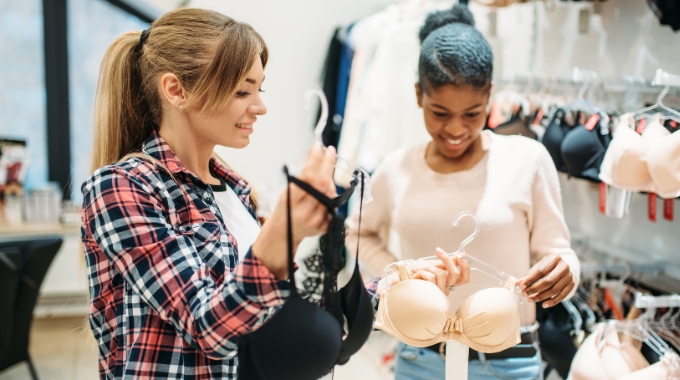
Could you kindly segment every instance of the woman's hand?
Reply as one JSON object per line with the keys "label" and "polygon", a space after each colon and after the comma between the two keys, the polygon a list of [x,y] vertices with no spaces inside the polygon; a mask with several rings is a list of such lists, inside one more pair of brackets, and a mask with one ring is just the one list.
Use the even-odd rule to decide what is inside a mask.
{"label": "woman's hand", "polygon": [[[276,276],[281,279],[288,278],[287,255],[287,193],[290,189],[291,207],[291,217],[293,237],[293,248],[294,252],[302,239],[325,233],[332,217],[327,208],[320,203],[310,194],[291,183],[281,195],[276,206],[264,225],[252,248],[253,254]],[[308,159],[302,171],[297,177],[332,199],[336,195],[336,190],[333,180],[333,173],[336,160],[336,153],[333,147],[324,150],[314,147],[310,152]]]}
{"label": "woman's hand", "polygon": [[432,282],[436,285],[448,296],[453,287],[467,283],[470,279],[470,266],[464,258],[464,254],[451,257],[442,250],[437,248],[436,253],[437,257],[442,261],[443,264],[417,269],[412,277],[414,279],[420,279]]}
{"label": "woman's hand", "polygon": [[520,279],[517,284],[523,292],[523,296],[527,298],[529,302],[540,302],[548,300],[541,305],[545,308],[554,306],[564,300],[576,285],[575,280],[568,265],[559,255],[555,254],[546,257],[532,267],[524,278]]}

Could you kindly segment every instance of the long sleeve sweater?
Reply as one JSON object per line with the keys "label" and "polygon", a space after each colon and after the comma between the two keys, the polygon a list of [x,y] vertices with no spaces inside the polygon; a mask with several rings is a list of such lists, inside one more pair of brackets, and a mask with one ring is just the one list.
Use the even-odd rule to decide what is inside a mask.
{"label": "long sleeve sweater", "polygon": [[[488,148],[483,158],[469,170],[445,174],[433,171],[425,161],[426,143],[397,151],[387,156],[372,176],[372,190],[374,201],[364,206],[361,224],[360,257],[363,266],[376,275],[381,275],[387,265],[398,260],[413,259],[434,255],[438,246],[449,252],[456,251],[463,240],[474,231],[472,218],[465,218],[454,228],[453,221],[459,213],[466,211],[475,214],[479,224],[479,234],[465,249],[468,254],[518,278],[525,276],[533,264],[549,254],[559,254],[578,281],[580,274],[580,265],[575,252],[571,249],[569,232],[564,219],[558,175],[549,154],[540,143],[521,136],[499,136],[485,130],[482,137],[488,140]],[[457,287],[449,296],[453,313],[470,294],[482,289],[499,285],[498,281],[473,269],[470,283]],[[348,247],[357,247],[358,209],[354,209],[347,222],[348,232],[346,243]],[[520,307],[522,325],[531,325],[535,320],[535,305],[524,300]]]}

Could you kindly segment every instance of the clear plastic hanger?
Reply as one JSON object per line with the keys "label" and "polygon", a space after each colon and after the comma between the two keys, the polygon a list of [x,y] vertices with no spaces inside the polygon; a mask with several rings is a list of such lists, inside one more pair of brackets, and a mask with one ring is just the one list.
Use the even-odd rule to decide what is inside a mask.
{"label": "clear plastic hanger", "polygon": [[[321,106],[321,113],[314,130],[314,145],[323,149],[327,149],[323,142],[322,135],[326,126],[329,114],[329,106],[327,98],[322,89],[317,86],[312,86],[305,93],[307,103],[305,108],[309,109],[315,95],[319,98]],[[352,175],[358,171],[362,173],[364,178],[363,202],[368,203],[372,201],[370,174],[364,169],[354,165],[347,160],[337,154],[335,168],[348,174]],[[361,182],[357,185],[360,192]]]}
{"label": "clear plastic hanger", "polygon": [[664,119],[670,119],[680,123],[680,112],[666,106],[662,102],[670,90],[671,86],[670,80],[665,79],[672,76],[659,68],[656,72],[656,76],[654,80],[654,84],[665,84],[666,86],[656,99],[656,104],[631,112],[636,121],[644,118],[650,114],[656,113],[660,113]]}
{"label": "clear plastic hanger", "polygon": [[[457,226],[461,219],[466,216],[472,218],[475,224],[475,228],[473,233],[461,242],[459,249],[455,252],[447,254],[451,257],[464,253],[464,257],[470,266],[470,270],[479,272],[499,281],[499,286],[505,286],[510,281],[515,278],[506,273],[487,263],[472,256],[465,251],[465,247],[476,237],[479,231],[479,227],[476,217],[472,214],[468,212],[463,212],[457,216],[452,226]],[[417,259],[402,261],[390,264],[385,270],[385,277],[390,277],[397,273],[397,265],[406,265],[408,269],[413,270],[428,267],[434,265],[441,260],[436,256],[430,256]],[[516,287],[515,291],[519,297],[519,289]]]}

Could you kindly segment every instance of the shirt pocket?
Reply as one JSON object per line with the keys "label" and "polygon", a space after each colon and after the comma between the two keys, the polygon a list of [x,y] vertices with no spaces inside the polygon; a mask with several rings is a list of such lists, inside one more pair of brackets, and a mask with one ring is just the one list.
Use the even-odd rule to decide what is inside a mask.
{"label": "shirt pocket", "polygon": [[182,235],[190,239],[195,247],[198,255],[211,270],[211,275],[217,280],[223,278],[226,268],[225,260],[228,260],[228,252],[224,252],[225,247],[222,246],[220,239],[220,227],[217,221],[202,221],[178,226],[178,232]]}

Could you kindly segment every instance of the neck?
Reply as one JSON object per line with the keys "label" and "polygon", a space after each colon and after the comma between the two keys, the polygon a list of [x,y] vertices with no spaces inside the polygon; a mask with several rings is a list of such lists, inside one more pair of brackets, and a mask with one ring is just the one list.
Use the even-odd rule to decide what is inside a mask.
{"label": "neck", "polygon": [[166,124],[161,124],[159,130],[159,134],[167,143],[185,167],[188,170],[199,177],[202,181],[208,184],[216,184],[220,182],[211,175],[209,168],[209,164],[215,145],[209,142],[203,141],[194,134],[188,133],[184,128],[181,132],[179,127]]}
{"label": "neck", "polygon": [[425,158],[426,162],[431,169],[437,172],[445,174],[468,170],[475,166],[484,156],[489,145],[484,133],[481,133],[478,137],[460,157],[447,157],[442,154],[433,142],[430,142],[426,150]]}

